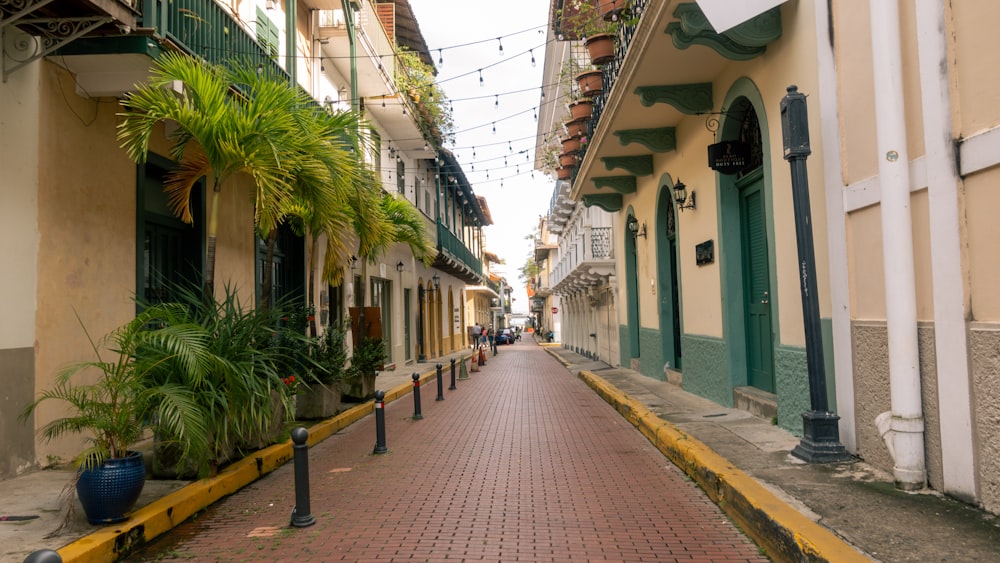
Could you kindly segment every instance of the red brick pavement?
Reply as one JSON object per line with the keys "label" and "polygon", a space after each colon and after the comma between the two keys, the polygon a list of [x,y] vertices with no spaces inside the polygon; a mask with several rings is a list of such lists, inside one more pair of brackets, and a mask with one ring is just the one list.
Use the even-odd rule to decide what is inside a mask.
{"label": "red brick pavement", "polygon": [[614,410],[539,347],[529,342],[508,347],[437,402],[435,383],[421,387],[423,420],[411,420],[414,404],[410,396],[385,406],[388,454],[374,455],[375,423],[371,415],[310,450],[311,511],[317,521],[313,527],[289,528],[294,498],[293,465],[289,464],[215,505],[194,520],[178,528],[131,560],[144,561],[176,558],[199,561],[593,561],[722,562],[767,560],[707,497]]}

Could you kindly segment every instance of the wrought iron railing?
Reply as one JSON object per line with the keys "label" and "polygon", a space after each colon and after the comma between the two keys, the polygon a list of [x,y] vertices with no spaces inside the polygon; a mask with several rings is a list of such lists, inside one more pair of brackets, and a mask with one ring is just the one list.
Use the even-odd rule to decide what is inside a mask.
{"label": "wrought iron railing", "polygon": [[266,48],[231,15],[229,11],[214,0],[141,0],[141,12],[140,21],[142,27],[155,29],[157,34],[170,40],[188,53],[199,56],[210,62],[218,64],[239,60],[266,67],[277,76],[289,75],[268,52]]}
{"label": "wrought iron railing", "polygon": [[[592,116],[587,128],[588,138],[592,138],[597,126],[609,95],[621,71],[623,63],[639,22],[650,0],[633,0],[631,6],[631,16],[622,21],[617,32],[617,39],[615,53],[613,59],[602,67],[603,83],[602,93],[594,97],[594,102]],[[584,159],[586,152],[587,144],[581,149],[580,160]]]}

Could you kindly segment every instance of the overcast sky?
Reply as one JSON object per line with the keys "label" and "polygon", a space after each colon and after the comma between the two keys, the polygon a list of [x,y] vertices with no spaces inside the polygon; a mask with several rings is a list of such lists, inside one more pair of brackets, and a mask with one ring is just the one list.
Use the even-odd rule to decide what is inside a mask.
{"label": "overcast sky", "polygon": [[533,249],[533,243],[524,238],[536,231],[539,216],[547,213],[554,183],[542,173],[533,170],[537,107],[540,102],[541,73],[544,61],[548,0],[508,0],[502,3],[483,0],[410,0],[410,4],[438,69],[438,82],[452,101],[457,134],[454,146],[445,146],[455,153],[475,192],[486,199],[495,224],[485,229],[488,249],[506,262],[506,278],[514,287],[514,312],[527,312],[528,304],[523,283],[519,279],[519,270]]}

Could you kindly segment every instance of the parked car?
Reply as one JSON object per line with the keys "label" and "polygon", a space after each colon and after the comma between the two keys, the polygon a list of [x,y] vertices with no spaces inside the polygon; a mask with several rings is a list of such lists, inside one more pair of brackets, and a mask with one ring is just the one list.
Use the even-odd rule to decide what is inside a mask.
{"label": "parked car", "polygon": [[497,345],[514,344],[515,336],[512,330],[508,328],[504,328],[499,333],[496,338]]}

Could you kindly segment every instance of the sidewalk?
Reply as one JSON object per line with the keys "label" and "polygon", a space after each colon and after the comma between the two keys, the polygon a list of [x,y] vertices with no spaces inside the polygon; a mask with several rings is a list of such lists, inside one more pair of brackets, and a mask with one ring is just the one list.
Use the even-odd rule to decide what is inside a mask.
{"label": "sidewalk", "polygon": [[[735,519],[747,518],[766,530],[771,520],[791,518],[790,510],[826,528],[873,559],[886,562],[929,561],[967,562],[1000,561],[1000,518],[930,491],[909,494],[895,489],[891,475],[881,472],[862,461],[810,466],[789,454],[799,438],[742,410],[726,408],[686,392],[671,383],[657,381],[627,369],[615,368],[563,349],[549,347],[548,351],[585,380],[641,429],[662,419],[678,436],[664,441],[660,448],[673,462],[689,466],[685,471],[703,486],[712,482],[724,496],[724,505],[733,506],[743,496],[761,492],[738,479],[741,472],[760,488],[782,501],[785,506],[741,506],[726,511]],[[669,451],[691,437],[721,457],[721,470],[710,466],[706,452]],[[798,535],[798,522],[786,528],[786,532]],[[840,554],[826,553],[832,562],[840,560]]]}

